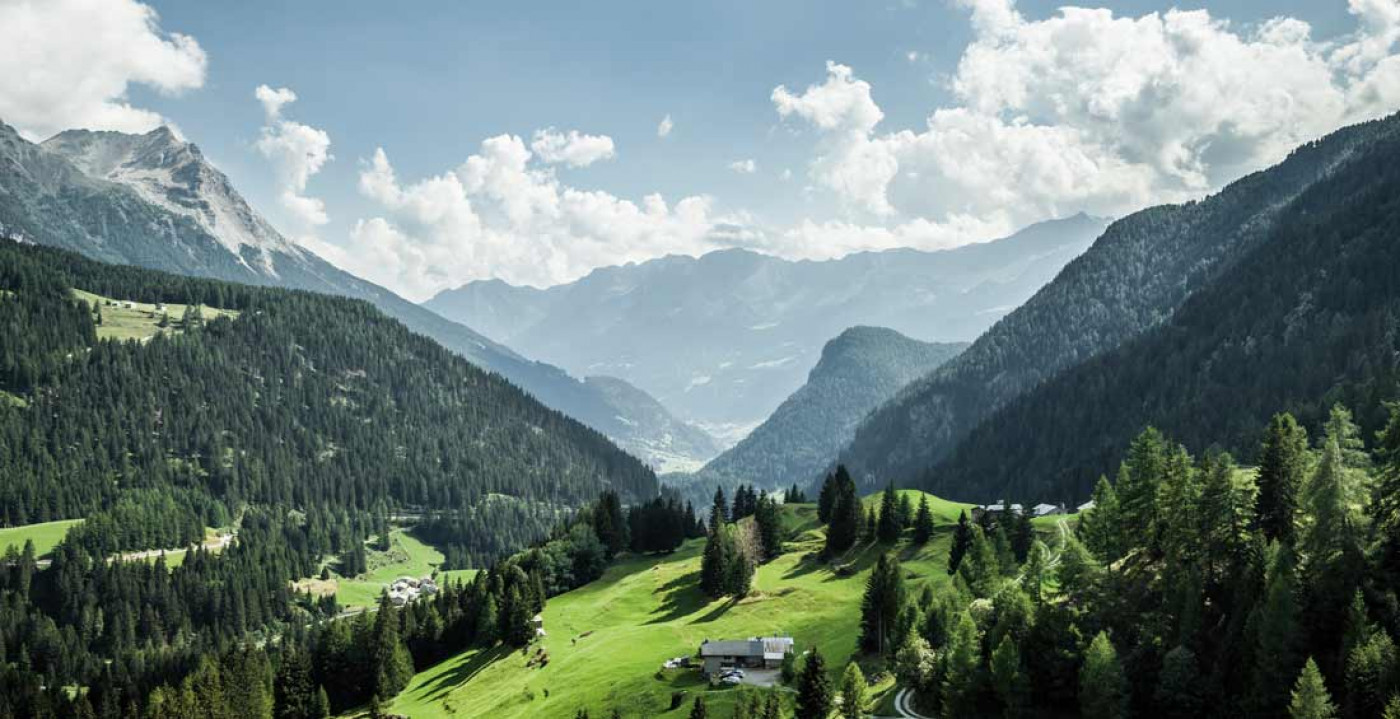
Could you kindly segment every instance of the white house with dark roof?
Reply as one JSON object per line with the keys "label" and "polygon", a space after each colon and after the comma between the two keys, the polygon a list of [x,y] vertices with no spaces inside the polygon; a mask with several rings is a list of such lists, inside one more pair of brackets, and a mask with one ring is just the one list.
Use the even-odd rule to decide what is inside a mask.
{"label": "white house with dark roof", "polygon": [[776,668],[780,666],[784,657],[794,652],[794,643],[792,637],[762,637],[743,640],[706,640],[701,644],[699,652],[704,664],[704,670],[707,675],[717,675],[727,668]]}

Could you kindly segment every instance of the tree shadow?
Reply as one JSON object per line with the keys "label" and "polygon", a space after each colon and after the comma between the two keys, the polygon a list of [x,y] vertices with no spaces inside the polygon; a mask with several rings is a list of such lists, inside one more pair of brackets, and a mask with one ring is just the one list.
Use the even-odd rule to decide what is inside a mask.
{"label": "tree shadow", "polygon": [[713,622],[721,617],[741,600],[737,597],[730,597],[714,609],[689,623],[696,624]]}
{"label": "tree shadow", "polygon": [[789,580],[804,576],[826,568],[827,564],[823,561],[819,552],[808,552],[783,575],[783,579]]}
{"label": "tree shadow", "polygon": [[421,691],[426,700],[434,700],[443,696],[453,689],[466,683],[492,663],[512,653],[514,649],[503,644],[492,649],[481,652],[470,660],[459,665],[423,687]]}
{"label": "tree shadow", "polygon": [[646,624],[658,624],[671,622],[694,613],[708,604],[710,600],[699,589],[699,572],[695,571],[675,577],[655,590],[654,594],[665,594],[657,609],[653,613],[654,617]]}

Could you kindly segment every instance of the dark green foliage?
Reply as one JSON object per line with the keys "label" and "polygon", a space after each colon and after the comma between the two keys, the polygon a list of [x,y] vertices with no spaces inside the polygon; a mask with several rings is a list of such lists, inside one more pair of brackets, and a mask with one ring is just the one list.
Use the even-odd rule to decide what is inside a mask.
{"label": "dark green foliage", "polygon": [[858,646],[863,652],[883,655],[892,654],[896,646],[896,640],[902,638],[896,620],[905,602],[905,596],[902,570],[897,559],[885,552],[880,557],[867,580],[861,606],[861,632]]}
{"label": "dark green foliage", "polygon": [[1120,719],[1128,715],[1128,687],[1126,678],[1115,647],[1105,634],[1101,632],[1094,639],[1085,653],[1083,665],[1080,672],[1080,705],[1083,716],[1099,719]]}
{"label": "dark green foliage", "polygon": [[798,682],[796,719],[826,719],[831,711],[833,702],[833,690],[826,669],[826,662],[815,645],[808,653]]}
{"label": "dark green foliage", "polygon": [[1266,540],[1290,542],[1295,538],[1295,516],[1298,509],[1298,496],[1305,478],[1308,446],[1306,432],[1289,413],[1282,413],[1274,416],[1267,428],[1259,455],[1258,490],[1256,508],[1256,519]]}
{"label": "dark green foliage", "polygon": [[825,550],[827,555],[833,557],[843,553],[854,545],[860,534],[864,516],[861,500],[857,493],[855,484],[844,466],[839,466],[834,475],[832,492],[833,496],[827,531]]}
{"label": "dark green foliage", "polygon": [[[917,512],[913,519],[913,542],[917,545],[924,545],[931,539],[934,527],[931,511],[928,505],[927,496],[921,494]],[[966,524],[965,513],[960,519],[960,524]]]}
{"label": "dark green foliage", "polygon": [[900,517],[898,501],[893,483],[887,486],[883,494],[878,516],[875,532],[876,537],[881,543],[892,544],[898,540],[903,528],[903,522]]}
{"label": "dark green foliage", "polygon": [[953,575],[957,573],[966,554],[972,543],[972,529],[967,518],[967,514],[965,510],[960,512],[958,521],[953,532],[948,564],[948,573]]}
{"label": "dark green foliage", "polygon": [[696,696],[689,715],[689,719],[707,719],[708,713],[703,696]]}

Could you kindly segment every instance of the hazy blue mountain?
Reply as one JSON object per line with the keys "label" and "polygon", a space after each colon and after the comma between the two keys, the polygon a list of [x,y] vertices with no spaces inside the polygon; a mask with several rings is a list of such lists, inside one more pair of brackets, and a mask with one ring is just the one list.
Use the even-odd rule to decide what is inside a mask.
{"label": "hazy blue mountain", "polygon": [[651,463],[677,455],[664,434],[652,435],[652,424],[635,421],[594,384],[585,383],[554,366],[532,361],[468,328],[410,302],[384,288],[344,272],[282,236],[242,198],[224,174],[206,160],[196,145],[181,140],[165,127],[140,136],[115,132],[66,131],[38,145],[27,141],[0,122],[0,232],[20,239],[69,249],[97,259],[210,278],[335,294],[368,300],[385,313],[483,367],[498,372],[551,407],[588,424]]}
{"label": "hazy blue mountain", "polygon": [[693,478],[696,482],[734,484],[743,482],[770,489],[803,484],[826,468],[842,447],[850,441],[859,422],[872,410],[894,395],[901,387],[931,371],[965,349],[967,343],[925,343],[885,328],[853,327],[827,343],[804,385],[784,401],[764,423],[733,447],[711,461]]}
{"label": "hazy blue mountain", "polygon": [[831,261],[791,261],[743,250],[718,251],[698,258],[678,256],[597,270],[575,282],[546,289],[515,287],[499,281],[476,282],[434,296],[426,306],[520,351],[580,374],[600,373],[620,377],[649,392],[674,413],[733,441],[767,417],[802,384],[828,339],[855,325],[883,326],[924,341],[970,341],[1035,292],[1092,242],[1107,222],[1083,215],[1036,225],[1002,240],[940,252],[901,250],[859,253]]}
{"label": "hazy blue mountain", "polygon": [[[1002,408],[1063,371],[1133,341],[1169,321],[1195,294],[1216,282],[1288,224],[1299,220],[1299,198],[1359,166],[1378,132],[1394,132],[1394,121],[1377,128],[1349,129],[1299,149],[1275,168],[1249,175],[1203,201],[1147,209],[1113,223],[1094,245],[1024,305],[1003,319],[954,360],[906,388],[864,421],[842,458],[869,487],[890,480],[909,484],[933,471],[975,427]],[[1015,426],[1017,441],[1033,445],[1049,440],[1042,434],[1071,433],[1090,445],[1103,440],[1066,418],[1106,409],[1093,396],[1062,398],[1063,416],[1037,428]],[[996,488],[979,479],[972,487],[948,487],[949,494],[959,499],[997,498]],[[1115,401],[1132,404],[1139,387],[1117,386],[1125,395]],[[1007,464],[996,476],[1010,481],[1006,471],[1036,471],[1031,467]],[[1172,352],[1156,356],[1156,362],[1175,362]],[[1065,458],[1052,454],[1056,465]]]}

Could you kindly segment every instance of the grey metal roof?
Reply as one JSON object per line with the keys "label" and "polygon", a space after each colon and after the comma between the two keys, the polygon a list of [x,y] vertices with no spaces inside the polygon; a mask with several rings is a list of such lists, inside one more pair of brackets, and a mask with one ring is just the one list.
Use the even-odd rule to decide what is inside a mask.
{"label": "grey metal roof", "polygon": [[713,641],[707,640],[700,647],[702,657],[717,656],[732,656],[761,657],[764,652],[763,642],[752,640],[731,640]]}

